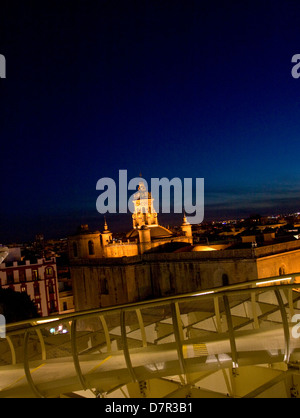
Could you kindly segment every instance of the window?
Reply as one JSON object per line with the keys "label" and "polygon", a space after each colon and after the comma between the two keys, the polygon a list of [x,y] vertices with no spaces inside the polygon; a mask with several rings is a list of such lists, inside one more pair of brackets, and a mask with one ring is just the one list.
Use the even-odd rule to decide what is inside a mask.
{"label": "window", "polygon": [[283,276],[286,275],[286,271],[285,266],[281,266],[279,270],[279,276]]}
{"label": "window", "polygon": [[52,282],[50,281],[48,286],[49,288],[49,294],[54,294],[54,287]]}
{"label": "window", "polygon": [[50,300],[49,305],[49,314],[53,313],[57,311],[56,304],[54,300]]}
{"label": "window", "polygon": [[26,281],[26,277],[25,270],[19,270],[19,280],[20,282],[24,282]]}
{"label": "window", "polygon": [[90,255],[95,255],[94,242],[90,240],[88,243],[89,256]]}
{"label": "window", "polygon": [[228,286],[229,284],[229,279],[227,274],[223,274],[222,279],[222,285],[224,286]]}
{"label": "window", "polygon": [[73,246],[73,255],[74,257],[78,257],[78,248],[76,243],[74,241]]}
{"label": "window", "polygon": [[106,295],[110,294],[109,293],[108,282],[106,278],[105,278],[101,280],[101,294]]}
{"label": "window", "polygon": [[39,283],[35,282],[37,283],[34,283],[34,295],[35,297],[39,297],[40,296],[40,292]]}
{"label": "window", "polygon": [[32,270],[32,277],[33,281],[37,281],[39,278],[38,271],[39,270],[36,269]]}
{"label": "window", "polygon": [[68,309],[67,302],[63,302],[63,311],[69,310]]}
{"label": "window", "polygon": [[7,271],[7,283],[8,285],[13,284],[14,284],[14,276],[13,271]]}
{"label": "window", "polygon": [[53,268],[51,267],[47,267],[46,270],[46,276],[48,277],[52,277],[53,275]]}

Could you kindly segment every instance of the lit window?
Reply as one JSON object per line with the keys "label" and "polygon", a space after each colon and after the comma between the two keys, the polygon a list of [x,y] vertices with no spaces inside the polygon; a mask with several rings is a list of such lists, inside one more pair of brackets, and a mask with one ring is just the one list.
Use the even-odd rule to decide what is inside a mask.
{"label": "lit window", "polygon": [[46,270],[46,276],[51,277],[53,276],[53,268],[51,267],[47,267]]}

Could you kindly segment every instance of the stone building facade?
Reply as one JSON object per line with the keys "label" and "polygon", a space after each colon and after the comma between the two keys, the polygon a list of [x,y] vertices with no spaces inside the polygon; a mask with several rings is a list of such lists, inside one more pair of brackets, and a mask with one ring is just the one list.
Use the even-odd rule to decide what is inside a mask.
{"label": "stone building facade", "polygon": [[187,221],[185,216],[184,216],[180,234],[174,234],[169,230],[159,224],[157,214],[155,210],[151,193],[147,191],[141,180],[138,191],[133,201],[134,207],[134,213],[132,214],[133,228],[127,234],[125,240],[114,241],[105,219],[104,229],[102,232],[98,231],[93,232],[89,230],[88,225],[82,225],[76,234],[69,237],[68,241],[69,251],[69,257],[71,261],[81,259],[88,259],[130,257],[146,253],[160,246],[171,244],[181,244],[189,245],[193,243],[192,230],[192,226]]}
{"label": "stone building facade", "polygon": [[[157,214],[154,209],[152,197],[141,182],[134,200],[133,227],[128,233],[125,241],[114,241],[106,221],[103,232],[90,232],[87,226],[82,226],[77,234],[68,238],[70,269],[73,286],[75,309],[80,310],[111,306],[150,299],[193,292],[238,283],[281,275],[300,272],[300,241],[291,242],[254,248],[232,250],[226,246],[213,247],[193,246],[192,226],[188,223],[185,216],[181,228],[181,233],[176,235],[167,229],[159,225]],[[180,252],[178,245],[185,247]]]}
{"label": "stone building facade", "polygon": [[73,260],[71,264],[74,298],[76,310],[80,310],[111,306],[132,302],[198,291],[216,287],[287,274],[300,272],[300,241],[291,242],[258,248],[249,249],[196,252],[182,252],[166,254],[142,254],[134,257],[90,259],[89,258]]}
{"label": "stone building facade", "polygon": [[59,300],[56,259],[54,257],[49,259],[39,259],[34,262],[27,261],[14,261],[0,264],[0,287],[4,289],[9,288],[17,292],[26,292],[34,303],[40,316],[47,316],[59,311]]}

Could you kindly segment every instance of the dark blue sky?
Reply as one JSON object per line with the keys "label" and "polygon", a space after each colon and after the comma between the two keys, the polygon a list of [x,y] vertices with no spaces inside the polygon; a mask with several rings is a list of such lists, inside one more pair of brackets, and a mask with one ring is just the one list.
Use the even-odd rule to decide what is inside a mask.
{"label": "dark blue sky", "polygon": [[[32,239],[37,232],[45,232],[46,237],[61,236],[72,232],[83,221],[102,228],[103,217],[96,212],[96,182],[102,177],[117,178],[119,169],[127,169],[129,178],[142,174],[148,181],[152,177],[205,177],[205,218],[246,215],[254,212],[271,213],[300,210],[300,177],[299,162],[300,140],[300,81],[291,77],[292,56],[300,52],[300,5],[298,0],[271,1],[127,0],[28,1],[2,0],[0,7],[0,53],[5,55],[7,63],[7,79],[0,79],[1,202],[0,207],[0,242]],[[119,226],[116,217],[111,217],[111,226]],[[128,214],[126,227],[132,224]]]}

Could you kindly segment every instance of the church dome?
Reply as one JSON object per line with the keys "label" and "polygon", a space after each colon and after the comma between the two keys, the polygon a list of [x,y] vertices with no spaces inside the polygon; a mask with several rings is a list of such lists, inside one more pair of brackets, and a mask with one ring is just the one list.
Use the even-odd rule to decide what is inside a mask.
{"label": "church dome", "polygon": [[[169,230],[159,225],[157,225],[149,227],[151,236],[151,239],[157,239],[168,238],[173,235],[172,234]],[[138,231],[138,229],[133,229],[127,233],[127,238],[136,238],[139,236]]]}

